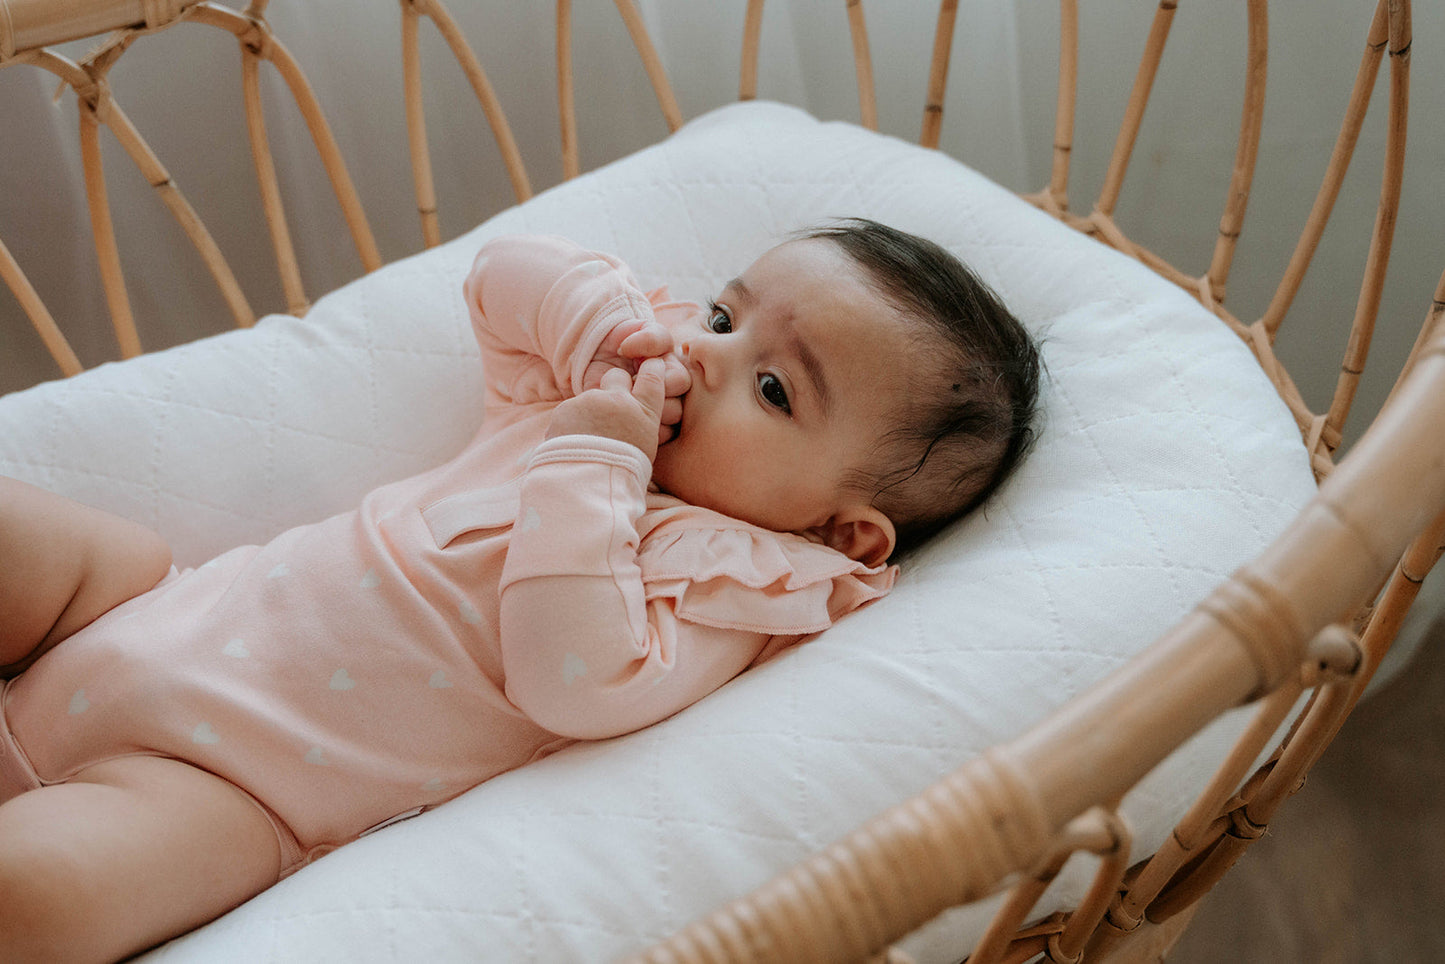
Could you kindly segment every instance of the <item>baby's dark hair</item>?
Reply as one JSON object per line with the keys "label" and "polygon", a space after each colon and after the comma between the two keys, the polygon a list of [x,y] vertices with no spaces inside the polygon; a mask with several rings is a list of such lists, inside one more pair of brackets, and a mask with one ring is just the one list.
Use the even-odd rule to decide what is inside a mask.
{"label": "baby's dark hair", "polygon": [[894,555],[917,546],[949,522],[983,503],[1015,469],[1035,439],[1033,424],[1041,364],[1034,340],[998,297],[972,270],[936,243],[867,219],[853,218],[801,234],[833,243],[862,268],[875,291],[911,319],[923,322],[919,356],[937,361],[922,371],[921,385],[939,385],[940,392],[922,391],[907,403],[894,428],[879,440],[871,466],[857,470],[851,486],[872,496],[872,504],[891,520],[899,536]]}

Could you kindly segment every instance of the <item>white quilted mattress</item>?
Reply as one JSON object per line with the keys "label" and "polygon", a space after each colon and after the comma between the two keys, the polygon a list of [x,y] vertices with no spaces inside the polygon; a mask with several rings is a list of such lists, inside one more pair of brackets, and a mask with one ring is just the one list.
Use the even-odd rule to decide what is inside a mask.
{"label": "white quilted mattress", "polygon": [[[391,265],[320,300],[305,320],[270,316],[259,325],[0,398],[0,470],[153,525],[170,538],[182,566],[352,506],[368,488],[443,461],[473,434],[480,416],[481,376],[459,286],[480,241],[501,232],[552,231],[624,257],[647,286],[668,282],[679,296],[703,299],[789,231],[835,216],[866,215],[936,239],[973,265],[1042,339],[1047,366],[1041,443],[988,509],[953,527],[906,564],[896,593],[658,726],[617,740],[579,746],[491,781],[435,811],[380,831],[314,864],[211,925],[151,953],[146,962],[602,961],[648,944],[821,847],[996,742],[1009,738],[1145,645],[1276,534],[1315,489],[1293,422],[1240,342],[1184,294],[1132,261],[1072,232],[946,156],[772,103],[749,103],[709,113],[661,144],[545,193],[437,249]],[[1179,752],[1125,801],[1139,856],[1154,848],[1223,752],[1229,718]],[[923,961],[956,961],[984,926],[976,910],[946,914],[904,945]],[[1049,901],[1082,891],[1077,873]]]}

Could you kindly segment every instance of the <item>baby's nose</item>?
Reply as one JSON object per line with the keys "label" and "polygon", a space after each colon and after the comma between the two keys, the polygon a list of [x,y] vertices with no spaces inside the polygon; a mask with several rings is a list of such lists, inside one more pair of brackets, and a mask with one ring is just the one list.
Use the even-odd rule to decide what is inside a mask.
{"label": "baby's nose", "polygon": [[710,356],[708,352],[706,338],[699,337],[686,340],[680,342],[678,350],[684,365],[694,383],[706,381],[709,367],[707,360]]}

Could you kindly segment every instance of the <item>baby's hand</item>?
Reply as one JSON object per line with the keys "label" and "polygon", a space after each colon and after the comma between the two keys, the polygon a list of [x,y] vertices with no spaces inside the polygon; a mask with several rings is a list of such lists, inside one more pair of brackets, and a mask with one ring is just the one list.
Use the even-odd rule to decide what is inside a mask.
{"label": "baby's hand", "polygon": [[611,370],[621,370],[630,376],[637,374],[642,360],[659,357],[664,363],[664,401],[661,423],[666,430],[659,435],[662,442],[670,438],[681,417],[682,409],[681,398],[690,388],[690,375],[677,353],[671,332],[659,322],[633,319],[615,326],[601,344],[584,373],[582,387],[584,391],[601,386],[604,374]]}
{"label": "baby's hand", "polygon": [[548,439],[569,434],[588,434],[616,439],[636,446],[651,460],[655,457],[658,444],[671,434],[671,428],[662,423],[665,402],[678,400],[665,398],[665,362],[658,358],[647,358],[640,364],[635,380],[623,368],[611,367],[601,375],[599,386],[562,402],[554,409],[546,435]]}

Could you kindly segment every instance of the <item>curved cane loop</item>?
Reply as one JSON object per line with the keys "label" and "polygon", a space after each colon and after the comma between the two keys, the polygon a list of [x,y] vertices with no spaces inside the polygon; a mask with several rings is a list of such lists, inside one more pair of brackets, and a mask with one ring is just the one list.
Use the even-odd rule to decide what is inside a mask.
{"label": "curved cane loop", "polygon": [[[871,130],[878,130],[876,92],[867,29],[861,0],[846,0],[858,95],[861,125]],[[946,82],[949,48],[943,37],[945,29],[951,39],[952,29],[952,10],[956,10],[957,0],[942,0],[939,23],[935,36],[935,49],[929,84],[928,105],[925,109],[924,132],[919,141],[926,146],[937,146],[937,129],[932,134],[932,144],[928,139],[931,126],[941,128],[942,90]],[[758,63],[764,0],[748,0],[744,23],[739,86],[739,101],[756,99],[758,91]],[[937,119],[933,115],[934,91],[937,91]],[[616,0],[620,10],[632,0]]]}
{"label": "curved cane loop", "polygon": [[651,40],[649,32],[633,0],[615,0],[616,8],[622,18],[644,67],[669,130],[674,133],[682,126],[683,118],[666,72]]}
{"label": "curved cane loop", "polygon": [[862,0],[846,0],[854,58],[860,110],[860,124],[870,130],[878,130],[878,123],[875,86]]}
{"label": "curved cane loop", "polygon": [[1203,307],[1218,315],[1222,308],[1216,297],[1217,288],[1207,274],[1195,279],[1193,283],[1193,294]]}
{"label": "curved cane loop", "polygon": [[1441,323],[1441,318],[1445,316],[1445,272],[1443,272],[1436,286],[1431,304],[1426,314],[1411,350],[1386,400],[1386,407],[1393,400],[1416,363],[1419,356],[1429,342]]}
{"label": "curved cane loop", "polygon": [[1228,823],[1219,816],[1227,808],[1245,776],[1294,707],[1302,690],[1298,676],[1288,681],[1263,702],[1246,731],[1240,735],[1230,753],[1196,801],[1153,855],[1132,873],[1130,883],[1112,896],[1107,913],[1100,920],[1097,932],[1088,946],[1093,960],[1105,954],[1148,919],[1158,921],[1154,905],[1160,893],[1173,886],[1184,869],[1212,848]]}
{"label": "curved cane loop", "polygon": [[1234,165],[1211,262],[1203,280],[1202,290],[1208,291],[1210,310],[1223,303],[1230,269],[1241,232],[1257,159],[1263,124],[1268,52],[1268,31],[1267,0],[1249,0],[1248,14],[1245,89]]}
{"label": "curved cane loop", "polygon": [[1128,239],[1109,213],[1096,207],[1086,219],[1090,232],[1101,238],[1106,244],[1132,257],[1139,258],[1141,249]]}
{"label": "curved cane loop", "polygon": [[[1127,866],[1132,836],[1122,818],[1112,809],[1096,806],[1068,823],[1054,843],[1048,855],[1011,888],[1007,899],[998,910],[985,933],[967,959],[967,964],[996,964],[1004,960],[1021,960],[1043,952],[1046,960],[1063,964],[1080,961],[1088,936],[1093,933],[1121,885]],[[1052,915],[1033,925],[1024,927],[1025,918],[1071,858],[1082,851],[1102,858],[1089,892],[1074,912]]]}
{"label": "curved cane loop", "polygon": [[556,13],[556,50],[563,178],[567,181],[580,175],[579,143],[578,139],[572,51],[571,0],[557,0]]}
{"label": "curved cane loop", "polygon": [[1259,320],[1244,329],[1242,337],[1293,416],[1310,455],[1312,467],[1317,481],[1323,479],[1333,468],[1332,450],[1318,441],[1327,430],[1322,419],[1316,416],[1303,398],[1290,374],[1275,354],[1272,341]]}
{"label": "curved cane loop", "polygon": [[[83,85],[71,84],[76,92],[82,120],[82,149],[93,228],[104,288],[123,357],[133,357],[142,351],[125,287],[110,210],[96,127],[107,126],[190,240],[218,287],[238,327],[254,325],[256,315],[216,242],[155,153],[116,101],[105,77],[121,56],[143,32],[139,29],[115,34],[77,65],[89,81]],[[189,18],[198,9],[190,5],[176,15]]]}
{"label": "curved cane loop", "polygon": [[1119,130],[1100,196],[1095,203],[1096,210],[1111,218],[1122,188],[1122,184],[1138,134],[1177,5],[1176,0],[1161,0],[1155,14],[1124,117]]}
{"label": "curved cane loop", "polygon": [[1327,420],[1324,415],[1320,414],[1311,417],[1305,439],[1305,448],[1312,453],[1319,449],[1323,449],[1328,454],[1328,446],[1322,446],[1323,437],[1327,427]]}
{"label": "curved cane loop", "polygon": [[284,205],[266,127],[260,90],[259,63],[274,58],[276,51],[274,36],[267,23],[249,9],[242,16],[249,24],[236,23],[233,32],[241,48],[243,101],[254,169],[288,312],[299,317],[305,314],[309,307],[284,209]]}
{"label": "curved cane loop", "polygon": [[[309,82],[288,49],[274,34],[268,22],[258,15],[238,12],[212,2],[206,2],[187,10],[184,19],[188,22],[200,23],[230,32],[243,47],[243,61],[247,54],[271,63],[283,79],[306,124],[345,220],[364,270],[372,271],[381,266],[381,256],[343,157]],[[261,104],[258,98],[253,101],[255,110],[248,109],[248,128],[253,138],[253,154],[264,151],[269,157],[269,145],[258,146],[254,138],[264,135],[264,123],[256,121]],[[280,207],[280,189],[273,184],[271,189],[276,216],[285,222]],[[264,184],[269,160],[257,161],[258,179]],[[276,248],[278,263],[286,258],[285,247]],[[273,243],[282,230],[272,225]]]}
{"label": "curved cane loop", "polygon": [[151,184],[199,253],[226,301],[237,324],[243,327],[254,324],[255,314],[217,244],[158,158],[114,100],[107,98],[106,103],[109,108],[105,122],[132,160]]}
{"label": "curved cane loop", "polygon": [[1111,907],[1103,927],[1088,947],[1091,955],[1104,955],[1146,920],[1159,924],[1192,907],[1240,857],[1249,844],[1263,835],[1278,804],[1276,787],[1285,789],[1279,800],[1302,787],[1305,771],[1288,758],[1289,746],[1310,744],[1312,731],[1307,721],[1348,686],[1328,686],[1296,722],[1280,751],[1254,775],[1239,795],[1230,799],[1239,777],[1289,715],[1305,687],[1348,680],[1364,663],[1357,637],[1340,625],[1325,626],[1310,642],[1300,675],[1278,688],[1261,707],[1248,731],[1240,737],[1229,759],[1172,834],[1139,870]]}
{"label": "curved cane loop", "polygon": [[934,43],[923,118],[919,144],[933,149],[938,146],[941,133],[951,50],[955,28],[958,0],[942,0],[935,30]]}
{"label": "curved cane loop", "polygon": [[519,203],[531,198],[532,191],[521,155],[500,102],[481,64],[462,30],[445,5],[438,0],[401,0],[403,7],[404,44],[406,99],[414,181],[424,234],[428,244],[439,243],[440,233],[436,225],[428,226],[428,220],[434,221],[436,205],[429,154],[425,146],[425,126],[415,16],[427,16],[437,28],[467,80],[482,110],[504,162],[514,195]]}
{"label": "curved cane loop", "polygon": [[[14,54],[9,63],[24,63],[50,72],[60,80],[57,96],[66,88],[86,92],[81,98],[80,123],[82,157],[93,232],[102,273],[102,282],[118,344],[135,354],[139,352],[139,342],[115,251],[114,236],[102,175],[98,181],[96,176],[101,161],[98,140],[95,136],[96,118],[90,104],[99,98],[98,84],[80,65],[43,47],[16,50],[14,24],[8,9],[0,9],[0,42]],[[7,247],[0,241],[0,277],[14,294],[64,376],[77,374],[83,366],[52,316]]]}
{"label": "curved cane loop", "polygon": [[1090,889],[1078,906],[1069,916],[1063,931],[1050,937],[1045,958],[1057,964],[1077,964],[1083,959],[1086,945],[1099,926],[1119,891],[1127,870],[1132,842],[1132,835],[1123,819],[1112,809],[1096,808],[1083,815],[1099,823],[1105,840],[1086,849],[1102,858]]}
{"label": "curved cane loop", "polygon": [[309,308],[294,246],[285,215],[280,187],[269,143],[260,93],[259,64],[264,55],[251,45],[242,41],[242,83],[246,120],[254,167],[288,312],[297,317],[303,316]]}
{"label": "curved cane loop", "polygon": [[52,316],[5,244],[0,238],[0,277],[15,296],[53,359],[65,377],[79,373],[83,368],[77,356]]}
{"label": "curved cane loop", "polygon": [[744,24],[739,87],[739,101],[756,100],[758,87],[758,67],[763,8],[764,0],[748,0]]}
{"label": "curved cane loop", "polygon": [[109,201],[98,134],[99,126],[106,123],[112,112],[113,102],[103,81],[97,81],[87,75],[83,86],[73,86],[77,95],[82,162],[93,241],[113,330],[123,359],[140,355],[142,349],[124,279]]}
{"label": "curved cane loop", "polygon": [[[580,173],[580,167],[572,57],[571,0],[556,0],[556,41],[559,113],[561,125],[561,148],[564,179],[571,179]],[[674,133],[682,126],[683,118],[664,66],[656,51],[645,23],[632,0],[615,0],[615,6],[627,30],[647,75],[669,131]],[[742,88],[746,92],[749,84],[747,50],[752,52],[751,91],[756,93],[756,55],[762,3],[758,0],[755,11],[751,2],[748,10],[751,44],[745,46]]]}
{"label": "curved cane loop", "polygon": [[426,127],[420,57],[419,34],[420,14],[415,3],[404,0],[400,3],[402,15],[401,28],[403,79],[408,140],[415,198],[421,225],[424,247],[431,248],[441,243],[437,198]]}
{"label": "curved cane loop", "polygon": [[1060,0],[1060,43],[1057,99],[1050,182],[1046,190],[1053,205],[1061,212],[1068,210],[1068,184],[1074,129],[1077,88],[1078,50],[1078,23],[1077,0]]}
{"label": "curved cane loop", "polygon": [[1330,428],[1341,433],[1366,363],[1383,290],[1403,183],[1403,172],[1409,93],[1409,67],[1412,32],[1409,4],[1391,4],[1389,8],[1389,32],[1390,82],[1386,136],[1386,156],[1375,223],[1356,309],[1337,387],[1328,412]]}
{"label": "curved cane loop", "polygon": [[1060,0],[1060,36],[1055,113],[1050,182],[1038,191],[1022,194],[1023,199],[1081,231],[1090,232],[1083,222],[1069,217],[1068,185],[1073,144],[1078,73],[1078,23],[1077,0]]}
{"label": "curved cane loop", "polygon": [[1322,182],[1312,208],[1287,267],[1261,320],[1272,342],[1275,338],[1308,269],[1331,214],[1350,163],[1369,105],[1379,66],[1388,43],[1389,27],[1387,0],[1379,0],[1366,39],[1365,48],[1343,120]]}

